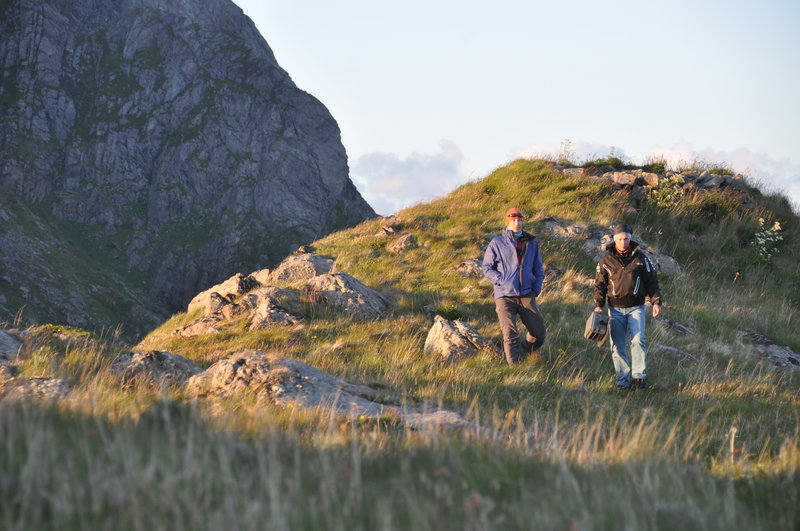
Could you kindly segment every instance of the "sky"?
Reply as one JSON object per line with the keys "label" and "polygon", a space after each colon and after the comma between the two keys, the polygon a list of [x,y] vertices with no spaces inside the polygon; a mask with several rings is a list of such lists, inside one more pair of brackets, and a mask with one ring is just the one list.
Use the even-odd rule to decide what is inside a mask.
{"label": "sky", "polygon": [[800,12],[798,0],[731,0],[541,1],[535,0],[456,1],[296,0],[233,0],[253,21],[296,85],[323,102],[340,126],[354,184],[379,214],[387,215],[416,203],[445,195],[464,182],[480,179],[516,158],[559,154],[567,139],[575,162],[616,153],[634,164],[661,157],[676,165],[696,160],[723,164],[761,183],[766,190],[785,192],[797,207],[800,202]]}

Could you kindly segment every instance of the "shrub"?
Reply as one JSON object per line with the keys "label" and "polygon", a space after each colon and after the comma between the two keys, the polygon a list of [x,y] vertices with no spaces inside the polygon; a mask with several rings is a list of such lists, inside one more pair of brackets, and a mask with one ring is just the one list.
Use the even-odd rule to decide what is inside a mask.
{"label": "shrub", "polygon": [[445,305],[441,305],[436,308],[436,314],[437,314],[448,320],[456,320],[462,318],[463,316],[462,314],[455,304],[451,303]]}
{"label": "shrub", "polygon": [[758,220],[760,227],[756,232],[751,243],[756,248],[756,261],[760,263],[769,263],[778,252],[778,245],[783,239],[780,221],[775,220],[771,227],[766,222],[763,217]]}
{"label": "shrub", "polygon": [[680,201],[683,196],[682,186],[684,182],[683,178],[679,176],[674,176],[660,181],[658,189],[647,187],[647,201],[655,205],[660,208],[667,209],[671,209]]}

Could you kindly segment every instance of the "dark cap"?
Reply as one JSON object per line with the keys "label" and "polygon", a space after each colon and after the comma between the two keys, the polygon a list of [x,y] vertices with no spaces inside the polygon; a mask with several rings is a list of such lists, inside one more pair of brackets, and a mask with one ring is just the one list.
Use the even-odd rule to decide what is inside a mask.
{"label": "dark cap", "polygon": [[622,233],[627,233],[632,236],[633,232],[630,226],[626,224],[619,224],[614,227],[613,233],[614,235]]}

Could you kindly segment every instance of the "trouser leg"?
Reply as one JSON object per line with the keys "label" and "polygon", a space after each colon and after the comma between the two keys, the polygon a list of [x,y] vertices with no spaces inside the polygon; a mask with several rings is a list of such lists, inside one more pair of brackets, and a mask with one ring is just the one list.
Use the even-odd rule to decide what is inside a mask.
{"label": "trouser leg", "polygon": [[519,313],[523,323],[528,331],[526,338],[531,350],[538,350],[543,345],[546,334],[546,329],[543,318],[533,296],[527,296],[521,298],[520,302],[522,307]]}
{"label": "trouser leg", "polygon": [[626,347],[628,322],[628,317],[624,312],[609,306],[610,326],[610,339],[612,359],[617,377],[616,384],[627,386],[630,384],[631,371],[630,362],[626,352]]}
{"label": "trouser leg", "polygon": [[645,328],[645,315],[644,306],[642,305],[631,309],[631,311],[628,316],[628,326],[631,336],[631,345],[630,352],[632,377],[638,379],[646,379],[646,370],[647,352]]}
{"label": "trouser leg", "polygon": [[514,364],[519,363],[523,360],[525,355],[520,337],[517,329],[516,316],[520,307],[514,300],[504,297],[495,299],[497,313],[503,337],[503,344],[506,361],[510,364]]}

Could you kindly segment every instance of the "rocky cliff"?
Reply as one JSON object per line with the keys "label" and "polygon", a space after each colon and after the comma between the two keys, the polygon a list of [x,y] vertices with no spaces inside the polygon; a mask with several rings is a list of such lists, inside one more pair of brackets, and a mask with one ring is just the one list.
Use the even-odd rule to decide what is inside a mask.
{"label": "rocky cliff", "polygon": [[[0,186],[0,310],[14,313],[22,303],[45,319],[81,325],[114,323],[112,313],[124,320],[143,317],[138,310],[153,305],[162,312],[176,309],[197,292],[239,270],[251,270],[275,264],[295,246],[375,215],[348,178],[347,160],[336,122],[320,102],[294,85],[250,20],[229,0],[0,0]],[[81,289],[93,284],[94,293]]]}

